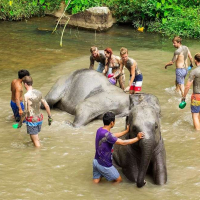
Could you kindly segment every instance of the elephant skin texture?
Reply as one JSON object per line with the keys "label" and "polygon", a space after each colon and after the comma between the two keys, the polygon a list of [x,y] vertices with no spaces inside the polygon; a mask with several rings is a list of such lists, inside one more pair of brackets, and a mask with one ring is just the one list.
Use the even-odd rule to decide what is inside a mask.
{"label": "elephant skin texture", "polygon": [[87,124],[95,119],[102,119],[105,112],[111,111],[118,117],[128,116],[129,110],[129,95],[123,92],[120,88],[115,86],[110,83],[107,77],[100,73],[94,70],[88,69],[82,69],[75,71],[68,76],[63,76],[57,80],[48,93],[45,98],[50,107],[58,108],[71,114],[75,116],[74,120],[72,124],[75,127],[79,127]]}
{"label": "elephant skin texture", "polygon": [[124,146],[120,145],[114,145],[114,151],[113,156],[114,162],[117,166],[121,167],[124,174],[129,180],[136,183],[138,187],[143,187],[145,184],[145,177],[147,172],[153,176],[154,183],[158,185],[164,185],[167,181],[166,155],[163,139],[161,135],[160,126],[160,108],[158,99],[154,95],[148,94],[137,94],[133,95],[130,95],[130,110],[129,115],[127,118],[127,123],[130,124],[130,128],[129,133],[122,137],[122,139],[128,139],[136,137],[138,132],[142,132],[145,133],[145,137],[138,142],[131,145]]}

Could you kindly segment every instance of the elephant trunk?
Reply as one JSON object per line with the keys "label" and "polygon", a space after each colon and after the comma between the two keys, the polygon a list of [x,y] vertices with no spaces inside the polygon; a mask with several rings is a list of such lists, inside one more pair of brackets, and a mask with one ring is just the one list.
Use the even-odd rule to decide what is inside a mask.
{"label": "elephant trunk", "polygon": [[139,164],[137,183],[137,187],[141,188],[142,187],[145,185],[145,177],[149,164],[150,163],[153,151],[153,149],[154,145],[150,143],[152,143],[152,139],[148,138],[150,139],[144,139],[140,141],[140,143],[141,141],[140,146],[142,152],[141,155],[140,166]]}

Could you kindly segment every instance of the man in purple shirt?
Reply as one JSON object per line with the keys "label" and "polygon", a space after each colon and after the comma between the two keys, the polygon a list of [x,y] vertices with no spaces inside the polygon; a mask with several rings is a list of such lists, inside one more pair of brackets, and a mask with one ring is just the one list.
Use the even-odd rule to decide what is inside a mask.
{"label": "man in purple shirt", "polygon": [[96,144],[95,142],[96,148],[96,152],[95,157],[93,161],[93,182],[95,183],[99,183],[102,177],[104,177],[109,181],[113,181],[118,183],[122,181],[122,179],[119,173],[116,168],[112,165],[112,153],[113,145],[116,144],[125,145],[132,144],[138,141],[144,137],[144,133],[140,132],[138,134],[136,138],[128,139],[129,140],[124,140],[117,138],[124,135],[129,132],[129,125],[128,125],[126,130],[122,132],[111,134],[110,129],[114,127],[115,123],[115,114],[111,112],[108,112],[104,114],[103,119],[104,126],[98,129],[96,135]]}

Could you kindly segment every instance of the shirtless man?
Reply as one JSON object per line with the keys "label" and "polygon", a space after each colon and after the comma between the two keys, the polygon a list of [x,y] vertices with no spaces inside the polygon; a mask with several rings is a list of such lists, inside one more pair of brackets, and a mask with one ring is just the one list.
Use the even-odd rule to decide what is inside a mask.
{"label": "shirtless man", "polygon": [[191,109],[193,121],[194,126],[196,130],[200,130],[200,53],[197,53],[194,57],[196,67],[195,69],[191,71],[188,81],[185,87],[184,93],[182,96],[182,101],[185,101],[186,95],[187,95],[190,88],[193,82],[193,93],[191,97]]}
{"label": "shirtless man", "polygon": [[143,76],[140,70],[137,65],[137,62],[133,59],[128,57],[128,50],[126,48],[122,47],[120,50],[120,54],[121,58],[120,63],[120,70],[122,73],[124,65],[129,71],[130,73],[129,90],[129,92],[130,94],[139,93],[141,90],[143,80]]}
{"label": "shirtless man", "polygon": [[18,122],[20,121],[20,117],[22,114],[24,109],[23,100],[23,94],[22,79],[24,76],[28,76],[31,74],[26,70],[22,70],[18,71],[18,79],[14,79],[11,83],[11,100],[10,104],[13,111],[13,112],[16,122]]}
{"label": "shirtless man", "polygon": [[[89,69],[94,69],[94,64],[95,60],[96,62],[100,62],[99,63],[97,70],[98,72],[102,73],[105,67],[105,64],[106,58],[104,54],[104,51],[102,50],[98,50],[97,47],[91,47],[90,50],[91,54],[90,59],[90,65]],[[111,73],[111,70],[110,70],[108,74]]]}
{"label": "shirtless man", "polygon": [[40,111],[40,106],[42,102],[48,114],[48,121],[50,126],[52,121],[50,109],[48,104],[47,104],[46,100],[42,99],[42,93],[39,91],[35,89],[33,89],[32,84],[33,82],[31,77],[29,76],[25,76],[23,79],[24,86],[27,91],[27,92],[24,96],[24,101],[25,109],[20,121],[18,125],[18,128],[21,128],[23,120],[26,116],[27,132],[29,134],[32,141],[36,147],[40,147],[40,144],[38,134],[41,130],[41,128],[43,120],[43,116],[41,112]]}
{"label": "shirtless man", "polygon": [[193,66],[192,64],[193,60],[190,52],[187,46],[183,46],[181,43],[182,39],[179,37],[177,36],[173,38],[172,43],[173,41],[173,46],[178,49],[174,52],[174,56],[170,62],[165,65],[165,69],[167,69],[167,67],[173,65],[175,61],[176,63],[176,79],[175,83],[176,85],[176,90],[177,92],[181,91],[181,95],[183,95],[184,89],[184,80],[187,74],[187,57],[189,57],[191,65],[190,63],[191,68]]}
{"label": "shirtless man", "polygon": [[106,61],[105,70],[104,68],[103,72],[105,76],[106,74],[109,70],[110,69],[114,79],[119,82],[120,88],[124,90],[125,81],[125,77],[124,70],[120,71],[120,57],[118,56],[113,55],[113,52],[111,48],[106,48],[104,51],[104,53],[106,57]]}

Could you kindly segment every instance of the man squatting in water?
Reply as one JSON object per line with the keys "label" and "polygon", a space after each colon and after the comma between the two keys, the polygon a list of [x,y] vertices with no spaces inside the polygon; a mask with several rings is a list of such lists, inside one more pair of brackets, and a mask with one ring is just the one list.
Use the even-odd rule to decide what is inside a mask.
{"label": "man squatting in water", "polygon": [[182,101],[185,101],[186,95],[187,95],[190,88],[193,82],[193,93],[191,97],[191,110],[193,121],[194,126],[196,130],[200,130],[200,53],[197,53],[194,57],[196,67],[195,69],[191,71],[188,81],[185,87],[184,93],[182,96]]}
{"label": "man squatting in water", "polygon": [[24,84],[24,86],[27,91],[24,96],[24,101],[25,109],[20,121],[18,125],[18,128],[21,128],[24,118],[26,118],[27,132],[29,134],[32,141],[36,147],[40,147],[40,143],[39,139],[38,134],[41,130],[41,128],[43,120],[43,116],[40,110],[41,103],[43,104],[46,110],[48,115],[48,121],[50,126],[52,121],[50,109],[48,103],[47,104],[46,100],[42,99],[42,93],[32,87],[33,82],[31,76],[25,76],[22,80]]}
{"label": "man squatting in water", "polygon": [[22,78],[26,76],[28,76],[31,74],[26,70],[22,70],[18,71],[18,79],[14,79],[11,83],[11,100],[10,105],[13,111],[13,112],[16,122],[19,122],[22,114],[24,110],[23,97],[23,93]]}
{"label": "man squatting in water", "polygon": [[104,53],[106,57],[106,61],[105,68],[103,72],[103,73],[105,76],[110,68],[112,72],[110,73],[114,74],[113,78],[114,78],[119,82],[120,88],[124,90],[125,84],[125,77],[124,70],[120,71],[120,57],[118,56],[113,55],[113,52],[111,48],[106,48],[104,51]]}
{"label": "man squatting in water", "polygon": [[143,77],[143,76],[139,68],[138,67],[137,62],[133,59],[128,57],[128,50],[126,48],[122,47],[120,50],[120,54],[121,58],[120,63],[120,73],[123,73],[123,68],[124,66],[129,70],[130,74],[129,89],[129,93],[132,94],[140,92],[142,87]]}
{"label": "man squatting in water", "polygon": [[184,89],[184,80],[187,74],[187,57],[189,57],[191,65],[190,63],[191,68],[193,66],[192,64],[193,60],[190,52],[187,46],[183,46],[181,42],[183,40],[179,37],[177,36],[173,38],[172,43],[173,41],[173,46],[178,49],[174,52],[174,56],[170,62],[165,65],[165,69],[167,69],[167,67],[173,65],[174,62],[176,62],[176,81],[175,79],[176,90],[177,92],[181,91],[181,95],[183,95]]}
{"label": "man squatting in water", "polygon": [[94,183],[98,183],[100,182],[102,177],[104,177],[109,181],[113,181],[117,183],[121,182],[123,180],[122,179],[119,173],[112,163],[112,152],[113,146],[114,144],[123,145],[127,145],[132,144],[139,141],[140,139],[144,138],[145,134],[141,132],[137,133],[137,137],[131,139],[123,140],[119,138],[129,132],[129,125],[128,125],[126,130],[122,132],[111,134],[110,129],[114,127],[115,123],[115,114],[111,112],[108,112],[104,114],[103,119],[104,126],[99,128],[97,131],[96,136],[95,144],[96,150],[95,157],[93,161],[93,181]]}
{"label": "man squatting in water", "polygon": [[[102,50],[98,50],[98,48],[96,47],[91,47],[90,50],[91,54],[90,59],[90,64],[89,69],[94,69],[94,63],[95,61],[99,63],[98,68],[97,66],[97,71],[101,73],[102,73],[105,68],[106,56],[105,58],[104,51]],[[109,70],[108,71],[107,75],[111,73],[111,69]]]}

